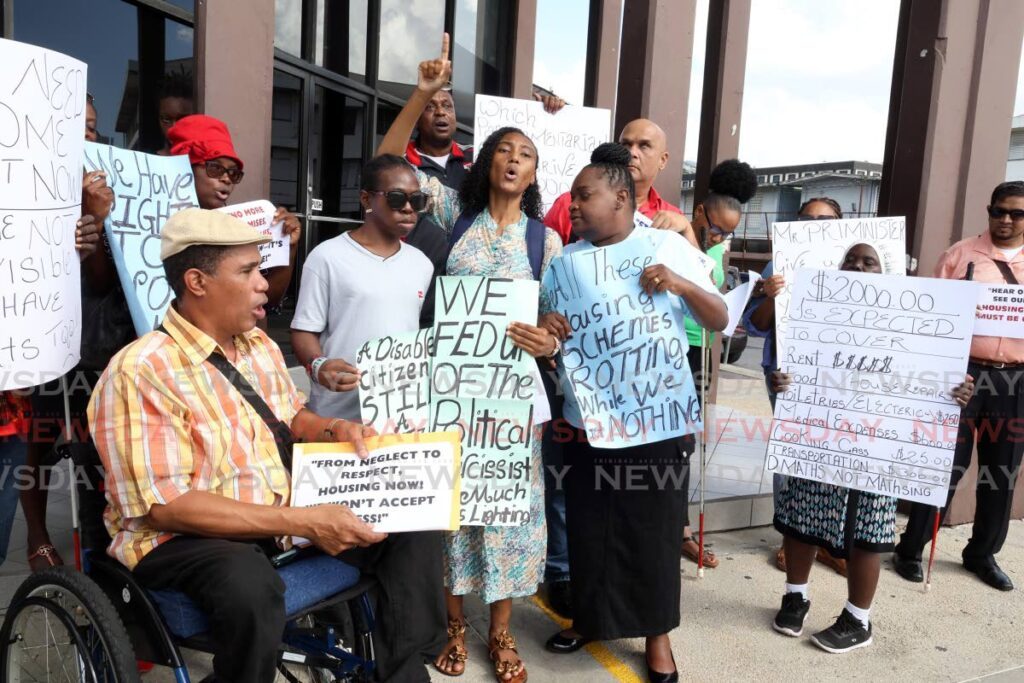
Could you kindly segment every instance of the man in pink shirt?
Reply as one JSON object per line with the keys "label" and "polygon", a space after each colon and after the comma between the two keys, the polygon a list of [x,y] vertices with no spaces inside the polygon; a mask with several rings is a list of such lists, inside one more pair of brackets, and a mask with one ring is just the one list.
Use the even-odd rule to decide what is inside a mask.
{"label": "man in pink shirt", "polygon": [[[1008,528],[1013,492],[1024,452],[1024,437],[1016,423],[1024,414],[1024,339],[973,336],[968,372],[976,381],[976,393],[962,413],[947,508],[961,475],[970,463],[974,444],[977,439],[979,475],[976,491],[977,503],[971,539],[962,553],[964,567],[992,587],[1005,591],[1013,590],[1013,582],[999,567],[994,557],[1002,547]],[[1024,281],[1024,181],[1000,183],[994,190],[988,208],[988,231],[956,243],[943,254],[936,268],[935,278],[964,279],[973,263],[973,280],[981,282],[1016,285]],[[934,520],[934,508],[915,502],[905,531],[893,557],[894,567],[903,578],[915,582],[922,582],[921,554]]]}

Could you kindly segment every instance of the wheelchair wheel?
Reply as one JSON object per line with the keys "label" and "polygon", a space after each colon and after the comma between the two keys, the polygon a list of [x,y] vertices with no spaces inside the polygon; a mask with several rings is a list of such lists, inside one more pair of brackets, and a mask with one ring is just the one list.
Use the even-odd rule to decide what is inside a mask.
{"label": "wheelchair wheel", "polygon": [[48,682],[130,683],[140,681],[128,635],[115,609],[100,588],[85,575],[67,567],[55,567],[32,575],[24,581],[15,593],[0,631],[0,679],[11,683]]}

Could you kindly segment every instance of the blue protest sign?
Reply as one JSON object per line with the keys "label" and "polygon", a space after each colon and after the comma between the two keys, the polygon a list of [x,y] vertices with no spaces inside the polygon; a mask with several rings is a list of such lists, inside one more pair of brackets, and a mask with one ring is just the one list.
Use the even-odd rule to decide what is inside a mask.
{"label": "blue protest sign", "polygon": [[[607,247],[573,251],[553,261],[542,285],[555,311],[565,316],[572,328],[572,336],[563,344],[561,371],[571,386],[591,445],[602,448],[621,448],[660,441],[692,433],[701,427],[699,404],[687,359],[688,344],[683,324],[685,308],[679,298],[666,293],[647,295],[640,287],[639,278],[645,267],[659,262],[654,244],[642,236]],[[699,264],[693,276],[700,278]]]}
{"label": "blue protest sign", "polygon": [[198,206],[192,169],[186,156],[163,157],[86,141],[84,164],[87,171],[104,171],[115,196],[113,208],[105,223],[106,235],[137,333],[141,335],[152,330],[160,323],[173,295],[165,276],[159,256],[161,230],[167,219],[179,210]]}

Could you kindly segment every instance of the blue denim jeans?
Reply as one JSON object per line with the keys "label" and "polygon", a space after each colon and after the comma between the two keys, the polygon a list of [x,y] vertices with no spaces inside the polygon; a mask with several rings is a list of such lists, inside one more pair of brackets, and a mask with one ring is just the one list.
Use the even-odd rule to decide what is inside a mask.
{"label": "blue denim jeans", "polygon": [[27,453],[27,443],[21,436],[0,437],[0,565],[6,558],[13,523],[19,498],[16,473],[17,468],[25,464]]}

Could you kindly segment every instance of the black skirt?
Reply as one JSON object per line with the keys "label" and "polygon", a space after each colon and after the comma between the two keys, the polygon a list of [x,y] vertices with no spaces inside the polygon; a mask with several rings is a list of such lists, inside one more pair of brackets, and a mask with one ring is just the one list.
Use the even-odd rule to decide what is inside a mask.
{"label": "black skirt", "polygon": [[593,449],[581,432],[565,449],[566,514],[574,622],[572,627],[586,637],[601,640],[653,636],[668,633],[680,623],[680,561],[684,521],[688,504],[687,475],[694,442],[692,436],[624,449]]}

